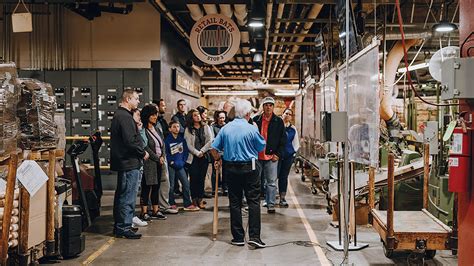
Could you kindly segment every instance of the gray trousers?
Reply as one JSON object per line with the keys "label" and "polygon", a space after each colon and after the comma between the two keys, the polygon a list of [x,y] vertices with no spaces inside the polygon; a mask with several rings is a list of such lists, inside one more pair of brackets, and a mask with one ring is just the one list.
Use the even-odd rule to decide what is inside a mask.
{"label": "gray trousers", "polygon": [[160,183],[159,196],[159,203],[160,209],[165,210],[170,208],[169,199],[169,192],[170,190],[169,175],[167,162],[166,159],[162,167],[162,171]]}

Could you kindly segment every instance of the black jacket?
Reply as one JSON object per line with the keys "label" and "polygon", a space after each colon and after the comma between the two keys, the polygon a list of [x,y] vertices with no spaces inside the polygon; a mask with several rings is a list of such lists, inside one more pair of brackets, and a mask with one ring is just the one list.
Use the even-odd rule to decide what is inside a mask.
{"label": "black jacket", "polygon": [[111,170],[116,171],[126,171],[135,169],[139,169],[142,165],[142,160],[145,154],[141,138],[131,112],[120,106],[114,115],[111,126],[111,147],[110,151],[111,157]]}
{"label": "black jacket", "polygon": [[169,127],[168,123],[164,117],[163,116],[159,116],[158,118],[158,122],[161,126],[161,129],[163,136],[161,136],[163,140],[168,136],[169,132]]}
{"label": "black jacket", "polygon": [[[286,133],[284,123],[282,119],[274,114],[273,114],[268,126],[268,130],[266,144],[266,148],[265,153],[269,155],[276,154],[280,158],[282,158],[285,149],[286,139]],[[260,133],[261,131],[263,114],[256,116],[252,119],[258,126]]]}

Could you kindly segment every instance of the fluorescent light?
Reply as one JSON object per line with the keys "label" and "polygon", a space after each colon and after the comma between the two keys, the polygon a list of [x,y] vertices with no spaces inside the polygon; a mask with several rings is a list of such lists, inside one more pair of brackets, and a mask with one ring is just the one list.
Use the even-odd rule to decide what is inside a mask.
{"label": "fluorescent light", "polygon": [[253,69],[253,72],[256,73],[261,73],[262,71],[262,69],[258,68]]}
{"label": "fluorescent light", "polygon": [[290,97],[295,97],[296,95],[296,93],[294,92],[288,93],[290,92],[286,93],[280,92],[275,92],[274,94],[275,96]]}
{"label": "fluorescent light", "polygon": [[457,26],[454,24],[449,22],[443,21],[442,21],[439,23],[434,25],[433,28],[436,32],[446,33],[451,32],[457,29]]}
{"label": "fluorescent light", "polygon": [[[413,65],[408,68],[409,71],[418,70],[418,69],[427,68],[429,67],[429,63],[423,63],[419,64]],[[404,68],[399,68],[397,72],[400,73],[405,73],[406,71],[406,67],[402,67]]]}
{"label": "fluorescent light", "polygon": [[256,96],[258,95],[258,91],[206,91],[202,94],[205,96]]}
{"label": "fluorescent light", "polygon": [[346,31],[342,32],[339,34],[339,38],[344,38],[346,36],[346,32],[344,32]]}
{"label": "fluorescent light", "polygon": [[256,52],[256,48],[252,47],[251,49],[250,47],[250,52],[255,53]]}
{"label": "fluorescent light", "polygon": [[265,26],[264,25],[262,21],[252,21],[247,25],[250,27],[256,28],[261,27]]}

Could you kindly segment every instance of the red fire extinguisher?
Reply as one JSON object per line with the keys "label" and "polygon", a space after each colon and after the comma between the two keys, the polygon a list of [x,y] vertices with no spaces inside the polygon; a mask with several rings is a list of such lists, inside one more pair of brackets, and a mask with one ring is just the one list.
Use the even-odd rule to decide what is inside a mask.
{"label": "red fire extinguisher", "polygon": [[452,138],[453,138],[449,156],[449,179],[448,188],[450,192],[465,192],[469,190],[470,181],[471,167],[473,167],[471,164],[471,146],[472,130],[465,127],[456,127],[453,132]]}

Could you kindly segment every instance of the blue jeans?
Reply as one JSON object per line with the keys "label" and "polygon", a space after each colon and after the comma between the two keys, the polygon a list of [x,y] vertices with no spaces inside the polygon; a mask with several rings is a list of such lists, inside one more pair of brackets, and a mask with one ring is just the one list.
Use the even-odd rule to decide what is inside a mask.
{"label": "blue jeans", "polygon": [[137,193],[141,171],[137,169],[126,171],[119,171],[117,177],[117,186],[114,197],[114,209],[113,207],[114,225],[115,233],[120,234],[131,229],[132,221],[134,213],[136,202]]}
{"label": "blue jeans", "polygon": [[287,192],[288,182],[288,177],[293,163],[295,158],[294,156],[289,156],[291,157],[279,159],[278,168],[278,185],[279,193],[285,193]]}
{"label": "blue jeans", "polygon": [[262,167],[261,174],[262,178],[264,182],[265,196],[265,201],[267,202],[267,206],[272,207],[275,205],[276,199],[277,188],[276,184],[278,168],[278,161],[274,162],[270,160],[266,161],[260,160],[259,161]]}
{"label": "blue jeans", "polygon": [[184,168],[179,169],[175,169],[171,167],[168,167],[169,175],[169,181],[170,185],[169,194],[169,201],[170,205],[176,205],[174,193],[175,180],[179,180],[181,182],[183,195],[183,201],[184,207],[187,207],[192,204],[191,202],[190,191],[190,187],[186,172]]}

